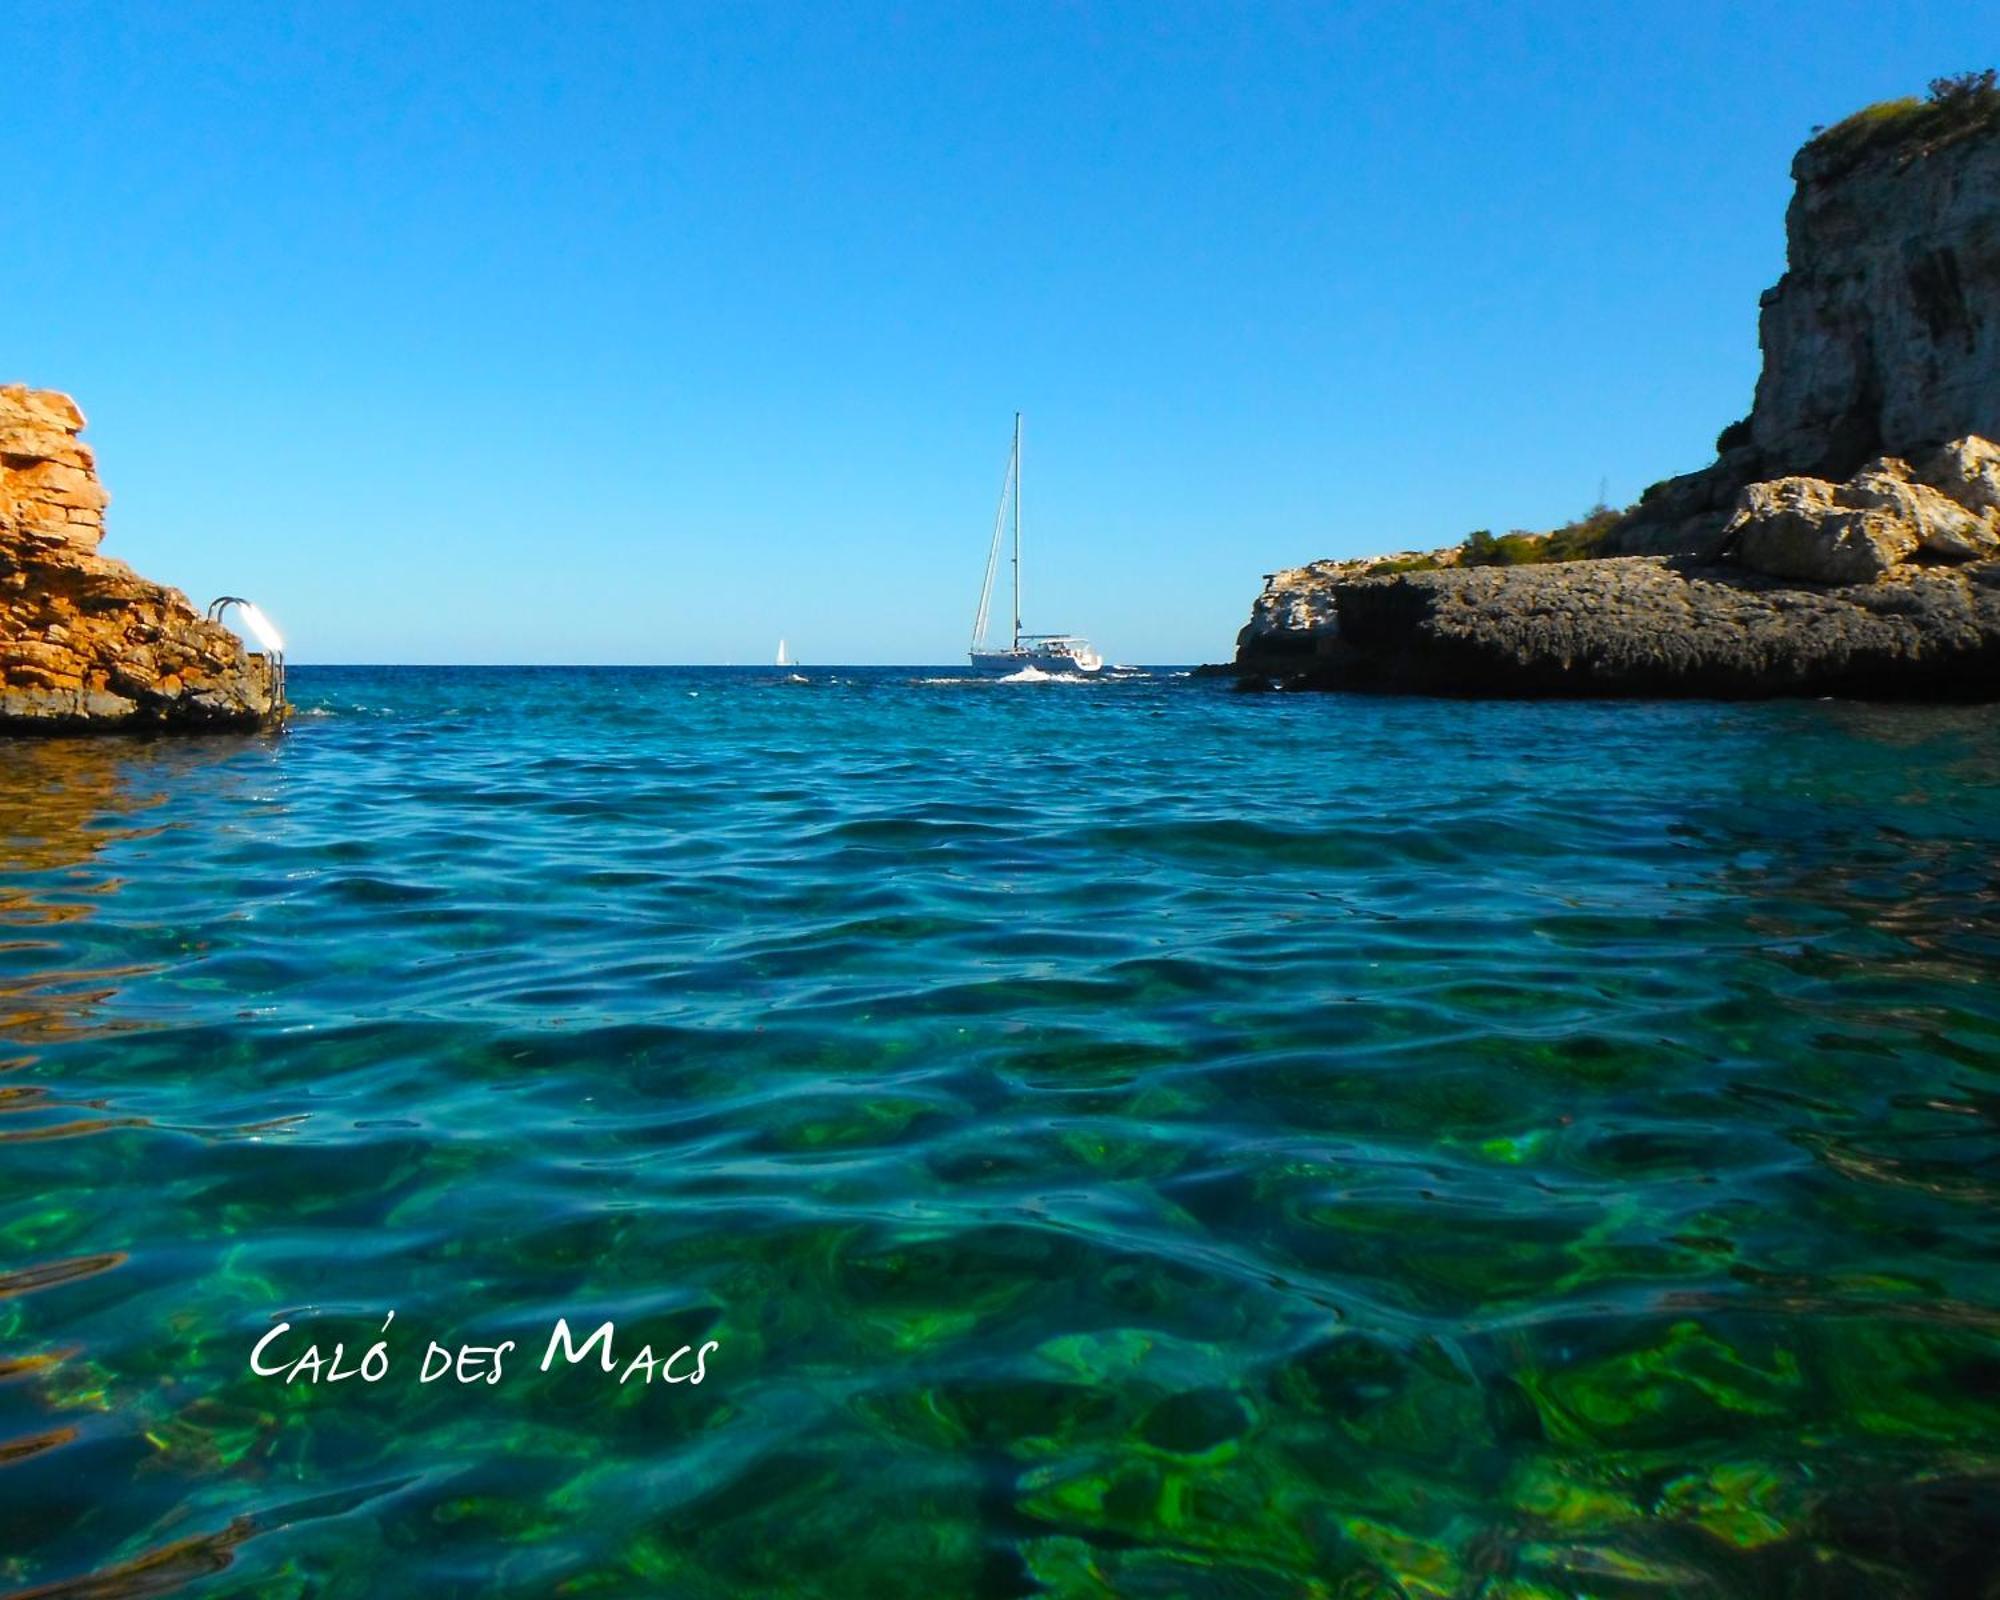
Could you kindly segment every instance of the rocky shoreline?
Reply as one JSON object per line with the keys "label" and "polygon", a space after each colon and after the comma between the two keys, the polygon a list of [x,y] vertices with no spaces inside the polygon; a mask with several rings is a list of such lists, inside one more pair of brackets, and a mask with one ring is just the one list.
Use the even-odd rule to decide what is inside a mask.
{"label": "rocky shoreline", "polygon": [[86,419],[69,395],[0,385],[0,735],[154,731],[251,730],[281,725],[286,712],[277,672],[266,656],[249,653],[230,629],[201,617],[181,591],[148,581],[122,562],[98,554],[109,497],[97,476],[94,453],[79,437]]}
{"label": "rocky shoreline", "polygon": [[1751,415],[1723,430],[1711,466],[1653,485],[1633,508],[1550,535],[1472,536],[1460,547],[1351,561],[1320,561],[1269,575],[1227,667],[1244,685],[1450,694],[1756,697],[1802,695],[2000,700],[2000,450],[1989,441],[2000,436],[2000,91],[1975,79],[1935,86],[1932,100],[1877,106],[1814,138],[1794,161],[1785,276],[1761,301],[1763,366]]}
{"label": "rocky shoreline", "polygon": [[1239,640],[1234,670],[1251,685],[1505,696],[1695,696],[1729,698],[1816,695],[1973,700],[2000,698],[2000,448],[1970,437],[1935,452],[1921,480],[1901,460],[1881,458],[1841,485],[1800,476],[1747,486],[1712,551],[1686,555],[1608,557],[1515,566],[1442,564],[1432,570],[1381,571],[1385,562],[1320,563],[1271,575]]}
{"label": "rocky shoreline", "polygon": [[1242,646],[1231,672],[1251,686],[1490,696],[1748,698],[1799,695],[1976,700],[2000,698],[2000,560],[1949,570],[1913,568],[1872,584],[1814,589],[1685,557],[1626,557],[1537,567],[1465,569],[1331,580],[1316,592],[1339,615],[1336,629],[1275,631]]}

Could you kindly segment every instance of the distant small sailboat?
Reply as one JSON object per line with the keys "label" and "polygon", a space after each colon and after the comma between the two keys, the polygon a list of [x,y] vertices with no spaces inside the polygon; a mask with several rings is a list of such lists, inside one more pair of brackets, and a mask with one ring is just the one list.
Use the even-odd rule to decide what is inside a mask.
{"label": "distant small sailboat", "polygon": [[[781,669],[796,669],[799,665],[798,661],[789,655],[786,641],[782,636],[778,643],[776,659],[776,666]],[[788,672],[784,681],[794,683],[805,683],[810,681],[801,673],[794,670]]]}
{"label": "distant small sailboat", "polygon": [[[1013,444],[996,519],[970,647],[970,664],[978,673],[1009,676],[1031,669],[1037,673],[1063,675],[1098,673],[1103,664],[1102,657],[1085,638],[1069,634],[1024,634],[1021,624],[1021,414],[1015,413]],[[1003,648],[987,643],[990,605],[1009,508],[1012,512],[1013,620],[1011,642]]]}
{"label": "distant small sailboat", "polygon": [[776,665],[781,668],[790,667],[798,664],[788,656],[787,641],[781,637],[777,644]]}

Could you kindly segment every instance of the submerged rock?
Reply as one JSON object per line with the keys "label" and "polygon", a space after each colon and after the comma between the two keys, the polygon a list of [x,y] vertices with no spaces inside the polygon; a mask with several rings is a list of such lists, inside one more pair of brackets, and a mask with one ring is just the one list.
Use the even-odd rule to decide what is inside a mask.
{"label": "submerged rock", "polygon": [[59,393],[0,385],[0,734],[159,729],[248,729],[274,724],[285,714],[270,661],[248,652],[232,631],[199,615],[181,591],[150,582],[122,562],[98,554],[109,497],[97,477],[93,452],[79,437],[85,419],[73,400]]}

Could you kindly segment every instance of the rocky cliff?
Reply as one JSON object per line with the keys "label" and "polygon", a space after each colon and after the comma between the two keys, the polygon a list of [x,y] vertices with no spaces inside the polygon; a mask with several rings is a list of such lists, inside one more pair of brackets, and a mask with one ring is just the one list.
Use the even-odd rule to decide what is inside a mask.
{"label": "rocky cliff", "polygon": [[98,554],[108,496],[97,476],[93,451],[79,439],[85,418],[68,395],[0,385],[0,734],[183,728],[251,728],[269,725],[284,715],[273,674],[265,657],[248,654],[231,630],[202,618],[180,591],[145,580],[123,563]]}
{"label": "rocky cliff", "polygon": [[1876,106],[1817,136],[1794,160],[1785,275],[1761,300],[1763,362],[1750,416],[1722,431],[1712,465],[1654,485],[1631,510],[1590,533],[1589,559],[1569,559],[1576,543],[1516,538],[1427,555],[1311,565],[1271,575],[1238,642],[1238,672],[1316,686],[1530,694],[1865,694],[2000,698],[2000,451],[1987,441],[2000,437],[2000,95],[1988,77],[1935,86],[1932,99]]}
{"label": "rocky cliff", "polygon": [[[1973,102],[1958,119],[1903,101],[1809,143],[1794,162],[1795,193],[1786,218],[1788,271],[1761,299],[1760,340],[1764,361],[1747,430],[1765,476],[1789,472],[1844,478],[1872,455],[1914,455],[1965,433],[2000,439],[2000,123],[2000,105],[1983,117]],[[1942,124],[1925,134],[1927,113]],[[1918,124],[1899,134],[1902,119]]]}

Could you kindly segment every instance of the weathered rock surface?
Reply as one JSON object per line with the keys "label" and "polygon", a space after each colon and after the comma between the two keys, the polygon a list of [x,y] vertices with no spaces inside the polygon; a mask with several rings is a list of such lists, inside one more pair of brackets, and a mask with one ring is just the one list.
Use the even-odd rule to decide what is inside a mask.
{"label": "weathered rock surface", "polygon": [[1506,696],[1699,696],[1725,698],[1840,694],[1889,698],[1985,699],[2000,696],[2000,560],[1950,568],[1899,567],[1887,580],[1828,588],[1806,588],[1757,573],[1680,558],[1626,557],[1519,567],[1480,567],[1334,579],[1319,590],[1313,605],[1338,621],[1311,634],[1245,632],[1236,670],[1298,687]]}
{"label": "weathered rock surface", "polygon": [[1933,453],[1919,477],[1901,460],[1882,457],[1840,484],[1799,475],[1745,487],[1726,529],[1726,559],[1625,557],[1388,573],[1383,562],[1319,563],[1271,575],[1238,642],[1238,669],[1310,686],[1469,693],[1752,696],[1837,693],[1948,698],[2000,698],[2000,509],[1989,504],[2000,451],[1986,441],[1968,437]]}
{"label": "weathered rock surface", "polygon": [[1251,619],[1238,636],[1239,659],[1246,653],[1267,657],[1313,655],[1320,640],[1338,633],[1337,586],[1345,579],[1361,576],[1370,563],[1323,561],[1266,575],[1265,587],[1254,604]]}
{"label": "weathered rock surface", "polygon": [[1763,361],[1750,416],[1725,431],[1716,463],[1652,486],[1612,542],[1613,553],[1712,553],[1719,547],[1728,510],[1745,485],[1796,475],[1843,480],[1873,456],[1925,457],[1944,441],[1970,435],[2000,439],[2000,97],[1989,93],[1942,107],[1909,102],[1872,108],[1808,144],[1793,162],[1795,191],[1786,216],[1787,271],[1761,299],[1759,329]]}
{"label": "weathered rock surface", "polygon": [[1922,467],[1919,480],[1938,489],[1951,499],[1974,511],[2000,513],[2000,446],[1977,436],[1957,440],[1947,444]]}
{"label": "weathered rock surface", "polygon": [[1868,583],[1895,566],[1918,548],[1917,528],[1887,511],[1842,503],[1841,487],[1808,477],[1790,477],[1746,487],[1740,509],[1725,530],[1744,565],[1766,574],[1824,583]]}
{"label": "weathered rock surface", "polygon": [[1761,302],[1760,339],[1764,361],[1749,422],[1752,443],[1769,465],[1840,477],[1877,453],[1910,454],[1967,433],[2000,438],[2000,197],[2000,129],[1968,123],[1929,141],[1884,139],[1873,152],[1854,159],[1838,139],[1809,144],[1793,163],[1796,190],[1786,218],[1788,270]]}
{"label": "weathered rock surface", "polygon": [[180,591],[145,580],[122,562],[98,554],[108,496],[98,480],[93,453],[79,438],[85,419],[73,400],[59,393],[0,385],[0,734],[156,729],[253,728],[268,725],[284,715],[266,659],[248,653],[232,631],[202,618]]}
{"label": "weathered rock surface", "polygon": [[1471,565],[1495,554],[1468,541],[1466,565],[1449,557],[1315,563],[1270,575],[1239,638],[1234,669],[1248,683],[1493,695],[1812,695],[2000,699],[2000,445],[2000,277],[2000,95],[1987,86],[1943,100],[1876,107],[1810,143],[1795,162],[1786,275],[1763,299],[1760,334],[1765,360],[1751,417],[1724,430],[1711,466],[1656,485],[1594,544],[1595,559],[1546,560],[1555,543],[1509,538],[1500,558],[1537,564]]}
{"label": "weathered rock surface", "polygon": [[1966,438],[1937,453],[1929,476],[1947,485],[1969,505],[1925,481],[1914,481],[1909,466],[1895,457],[1880,458],[1840,485],[1800,475],[1747,486],[1725,531],[1723,548],[1744,566],[1764,574],[1826,584],[1871,583],[1905,561],[1922,555],[1951,563],[2000,555],[2000,512],[1980,504],[1987,485],[1965,468],[1995,452],[1985,440]]}

